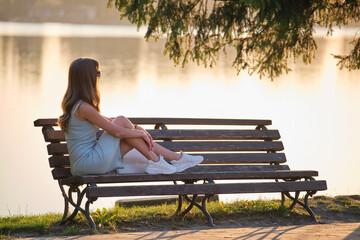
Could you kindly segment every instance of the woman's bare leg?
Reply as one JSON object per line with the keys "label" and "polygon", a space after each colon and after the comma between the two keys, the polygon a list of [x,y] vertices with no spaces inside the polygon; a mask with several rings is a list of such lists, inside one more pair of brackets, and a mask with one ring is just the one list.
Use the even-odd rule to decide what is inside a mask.
{"label": "woman's bare leg", "polygon": [[[136,149],[142,154],[149,160],[151,160],[155,162],[159,161],[158,155],[154,152],[149,150],[149,148],[147,144],[143,139],[139,138],[124,138],[120,140],[120,151],[123,157],[126,153],[127,153],[134,148]],[[117,125],[120,126],[134,129],[133,125],[130,122],[127,118],[121,116],[116,118],[115,118],[113,122]]]}
{"label": "woman's bare leg", "polygon": [[[178,160],[180,159],[182,155],[180,154],[167,149],[158,144],[154,142],[153,152],[157,155],[162,155],[165,159],[170,160]],[[131,129],[134,129],[134,126],[128,118],[121,116],[117,118],[119,122],[120,125]],[[123,150],[127,152],[122,155],[124,155],[133,148],[127,150],[125,145],[125,149]],[[126,142],[131,141],[133,141],[129,139],[126,139]],[[130,146],[133,146],[133,144],[130,144]],[[142,139],[139,140],[143,141],[146,144]],[[142,153],[139,149],[138,150]],[[138,142],[134,143],[137,144],[137,143]],[[147,145],[146,146],[148,149]]]}
{"label": "woman's bare leg", "polygon": [[122,147],[121,144],[122,144],[121,142],[125,143],[129,146],[136,149],[142,154],[149,160],[151,160],[155,162],[159,161],[159,158],[157,154],[152,151],[149,150],[149,146],[147,144],[143,139],[139,138],[127,138],[125,139],[121,139],[120,144],[120,152]]}
{"label": "woman's bare leg", "polygon": [[166,159],[169,160],[181,160],[179,159],[183,156],[180,154],[167,149],[156,143],[154,143],[154,144],[153,150],[156,154],[161,155]]}

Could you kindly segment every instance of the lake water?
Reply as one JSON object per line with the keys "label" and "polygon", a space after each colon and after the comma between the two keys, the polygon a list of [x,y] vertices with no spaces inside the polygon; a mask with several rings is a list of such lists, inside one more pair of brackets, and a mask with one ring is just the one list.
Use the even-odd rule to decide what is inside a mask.
{"label": "lake water", "polygon": [[[273,119],[273,129],[279,129],[283,140],[288,161],[292,169],[303,169],[318,170],[320,175],[317,179],[327,179],[328,190],[319,194],[333,195],[344,194],[360,194],[360,148],[359,144],[360,126],[360,71],[339,70],[334,59],[330,54],[346,54],[350,48],[348,44],[357,29],[344,29],[328,39],[320,30],[317,34],[318,49],[316,58],[311,65],[305,65],[298,61],[292,65],[293,71],[272,81],[265,78],[260,80],[256,75],[250,76],[244,71],[238,75],[231,65],[232,60],[230,51],[227,58],[222,57],[214,69],[199,67],[195,64],[190,64],[184,68],[176,67],[162,53],[163,41],[147,43],[134,27],[82,26],[63,24],[18,24],[0,23],[0,108],[2,112],[0,120],[0,147],[1,151],[0,166],[0,216],[16,214],[34,214],[48,212],[62,212],[63,202],[57,182],[52,179],[47,159],[48,158],[41,130],[33,126],[33,121],[38,118],[56,117],[61,114],[60,103],[66,87],[68,66],[77,57],[90,57],[100,60],[102,75],[100,86],[102,97],[102,113],[107,116],[122,115],[136,117],[156,116],[161,117],[247,118]],[[113,206],[115,199],[101,199],[92,208]]]}

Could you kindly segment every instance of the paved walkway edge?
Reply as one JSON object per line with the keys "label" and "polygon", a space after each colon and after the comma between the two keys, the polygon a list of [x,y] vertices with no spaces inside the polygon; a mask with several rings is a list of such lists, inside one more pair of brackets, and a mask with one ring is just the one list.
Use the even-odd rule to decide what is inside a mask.
{"label": "paved walkway edge", "polygon": [[53,240],[72,240],[76,239],[87,240],[91,239],[100,240],[108,239],[123,240],[131,240],[135,239],[140,240],[147,240],[154,239],[171,240],[175,239],[190,240],[231,239],[297,239],[302,240],[311,239],[337,239],[356,240],[360,239],[360,223],[333,223],[329,224],[300,225],[284,226],[259,227],[245,228],[223,228],[201,229],[184,230],[162,231],[136,232],[130,232],[113,234],[97,235],[76,236],[60,237],[22,238],[28,240],[32,239]]}

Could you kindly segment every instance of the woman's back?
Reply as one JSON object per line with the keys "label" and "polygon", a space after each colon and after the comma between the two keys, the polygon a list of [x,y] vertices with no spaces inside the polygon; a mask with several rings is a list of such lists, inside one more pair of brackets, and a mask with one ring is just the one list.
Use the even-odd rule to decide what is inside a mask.
{"label": "woman's back", "polygon": [[67,142],[68,150],[70,158],[71,169],[72,175],[89,174],[102,174],[119,168],[123,168],[123,160],[120,153],[119,144],[119,139],[112,136],[105,132],[98,141],[96,138],[96,134],[99,129],[92,123],[86,120],[83,121],[76,118],[75,113],[83,101],[79,101],[72,110],[67,131],[65,135]]}
{"label": "woman's back", "polygon": [[88,121],[82,121],[77,119],[74,114],[77,109],[82,102],[81,100],[78,104],[76,104],[71,114],[69,121],[67,132],[65,133],[65,137],[67,141],[67,145],[70,158],[71,165],[74,165],[78,161],[87,157],[94,147],[96,143],[96,134],[98,130],[93,124]]}

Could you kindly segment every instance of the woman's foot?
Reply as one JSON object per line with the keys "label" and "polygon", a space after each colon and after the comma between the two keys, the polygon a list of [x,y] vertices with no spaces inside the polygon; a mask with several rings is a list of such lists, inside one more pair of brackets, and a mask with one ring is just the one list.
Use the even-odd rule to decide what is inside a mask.
{"label": "woman's foot", "polygon": [[175,166],[171,165],[165,161],[163,157],[160,154],[159,161],[155,162],[151,160],[148,161],[148,164],[146,168],[145,167],[145,172],[149,174],[172,174],[176,172],[177,170],[177,168]]}
{"label": "woman's foot", "polygon": [[195,166],[199,164],[204,160],[203,156],[195,156],[189,155],[185,153],[181,152],[182,156],[180,159],[181,160],[175,160],[171,161],[171,164],[177,168],[176,172],[181,172],[187,169]]}

